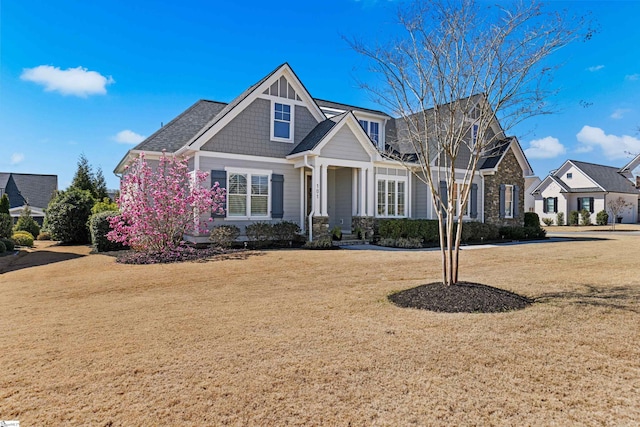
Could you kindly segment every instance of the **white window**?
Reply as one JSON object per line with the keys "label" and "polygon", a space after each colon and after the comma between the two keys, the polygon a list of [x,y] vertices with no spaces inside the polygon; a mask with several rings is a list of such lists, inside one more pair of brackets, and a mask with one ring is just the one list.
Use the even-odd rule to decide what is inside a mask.
{"label": "white window", "polygon": [[505,188],[505,194],[504,192],[505,200],[505,217],[508,218],[513,218],[514,195],[513,186],[514,185],[506,185]]}
{"label": "white window", "polygon": [[377,144],[379,143],[379,131],[380,125],[378,122],[363,120],[358,120],[361,126],[365,131],[370,138]]}
{"label": "white window", "polygon": [[478,132],[479,127],[478,124],[473,124],[472,127],[472,146],[475,146],[477,142]]}
{"label": "white window", "polygon": [[572,179],[572,173],[567,173],[566,176],[567,179]]}
{"label": "white window", "polygon": [[405,178],[399,177],[378,177],[377,182],[377,217],[406,217],[407,193],[407,182]]}
{"label": "white window", "polygon": [[[466,187],[465,185],[456,183],[454,186],[453,196],[454,202],[455,213],[456,217],[461,210],[462,204],[462,196],[464,192]],[[469,210],[470,205],[469,200],[463,212],[463,217],[469,217]]]}
{"label": "white window", "polygon": [[272,104],[272,140],[276,141],[293,142],[293,105],[273,101]]}
{"label": "white window", "polygon": [[269,195],[269,190],[270,174],[266,173],[244,173],[230,172],[228,180],[227,197],[227,217],[242,218],[261,218],[265,219],[269,217],[269,206],[270,202]]}

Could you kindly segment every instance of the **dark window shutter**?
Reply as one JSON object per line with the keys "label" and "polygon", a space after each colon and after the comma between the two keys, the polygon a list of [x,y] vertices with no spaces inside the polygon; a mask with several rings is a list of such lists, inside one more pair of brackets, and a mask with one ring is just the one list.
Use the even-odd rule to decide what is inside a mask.
{"label": "dark window shutter", "polygon": [[441,209],[444,217],[446,218],[446,210],[448,203],[447,185],[446,181],[440,181],[440,195],[442,202],[442,204]]}
{"label": "dark window shutter", "polygon": [[478,214],[478,199],[477,195],[478,191],[478,185],[474,183],[473,183],[471,187],[470,204],[471,202],[470,210],[470,214],[471,218],[477,218]]}
{"label": "dark window shutter", "polygon": [[[211,170],[211,186],[213,187],[216,181],[218,183],[220,188],[226,190],[227,186],[227,172],[223,170]],[[222,206],[224,210],[224,213],[212,212],[212,217],[217,218],[226,217],[226,202]],[[224,199],[226,200],[226,195]]]}
{"label": "dark window shutter", "polygon": [[556,196],[554,199],[554,213],[557,213],[558,211],[558,199]]}
{"label": "dark window shutter", "polygon": [[505,190],[506,186],[502,183],[499,188],[499,215],[500,219],[505,218]]}
{"label": "dark window shutter", "polygon": [[547,207],[547,198],[543,198],[543,213],[547,213],[548,212]]}
{"label": "dark window shutter", "polygon": [[520,203],[519,202],[520,194],[519,196],[520,190],[519,186],[515,185],[513,187],[513,218],[518,218],[519,216]]}
{"label": "dark window shutter", "polygon": [[582,209],[582,198],[577,198],[577,211],[581,211]]}
{"label": "dark window shutter", "polygon": [[282,219],[284,214],[283,205],[284,199],[283,188],[284,176],[279,174],[272,174],[271,183],[272,184],[271,189],[272,193],[271,200],[272,205],[271,214],[272,218]]}
{"label": "dark window shutter", "polygon": [[589,207],[590,213],[594,213],[594,199],[595,198],[591,197],[589,199]]}

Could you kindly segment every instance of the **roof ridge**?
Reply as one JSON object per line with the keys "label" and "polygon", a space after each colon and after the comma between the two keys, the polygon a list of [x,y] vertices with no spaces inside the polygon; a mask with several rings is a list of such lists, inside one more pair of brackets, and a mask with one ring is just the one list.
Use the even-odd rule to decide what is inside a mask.
{"label": "roof ridge", "polygon": [[[354,109],[364,111],[371,111],[378,112],[389,117],[393,117],[381,110],[371,109],[373,108],[362,107],[350,104],[339,102],[321,98],[313,97],[314,101],[318,101],[330,103],[337,104],[347,107],[351,107]],[[326,108],[330,108],[332,107],[328,107]]]}
{"label": "roof ridge", "polygon": [[604,165],[591,162],[587,162],[578,160],[570,160],[572,159],[568,160],[574,163],[578,163],[596,166],[608,168],[613,169],[615,169],[617,172],[620,168],[613,166]]}

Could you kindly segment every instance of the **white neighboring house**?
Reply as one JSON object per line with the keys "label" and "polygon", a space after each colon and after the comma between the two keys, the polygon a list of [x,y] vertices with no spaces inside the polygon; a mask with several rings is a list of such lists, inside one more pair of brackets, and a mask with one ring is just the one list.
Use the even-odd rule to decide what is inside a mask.
{"label": "white neighboring house", "polygon": [[591,220],[595,223],[595,215],[605,209],[609,215],[609,223],[615,220],[607,208],[607,201],[623,197],[628,205],[619,214],[622,223],[638,223],[638,200],[640,192],[636,187],[632,172],[635,167],[630,163],[621,169],[613,167],[572,160],[567,160],[562,166],[548,175],[531,193],[535,199],[535,212],[542,218],[550,218],[556,221],[557,213],[563,211],[565,224],[567,223],[569,212],[587,209],[592,215]]}
{"label": "white neighboring house", "polygon": [[525,176],[525,193],[524,202],[525,212],[535,212],[535,197],[532,193],[537,187],[541,182],[540,178],[537,176]]}

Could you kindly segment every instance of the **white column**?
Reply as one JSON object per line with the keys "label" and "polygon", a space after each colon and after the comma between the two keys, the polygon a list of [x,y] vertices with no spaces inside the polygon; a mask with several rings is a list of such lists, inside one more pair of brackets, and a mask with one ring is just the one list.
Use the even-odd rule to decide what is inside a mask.
{"label": "white column", "polygon": [[413,175],[411,171],[407,169],[407,183],[405,191],[407,192],[407,196],[405,200],[407,200],[407,205],[405,208],[407,217],[410,218],[412,217],[412,195]]}
{"label": "white column", "polygon": [[357,216],[358,214],[358,171],[356,168],[352,168],[352,216]]}
{"label": "white column", "polygon": [[300,227],[303,232],[306,232],[305,208],[306,190],[305,192],[306,181],[305,168],[301,166],[300,171]]}
{"label": "white column", "polygon": [[311,199],[313,216],[320,216],[319,209],[319,194],[320,193],[319,184],[320,181],[319,176],[320,172],[318,164],[317,166],[316,164],[312,171],[312,201]]}
{"label": "white column", "polygon": [[366,171],[363,167],[359,171],[360,178],[359,182],[360,186],[360,195],[359,199],[360,205],[358,214],[361,216],[366,216],[366,201],[367,197],[366,196]]}
{"label": "white column", "polygon": [[374,206],[374,191],[376,191],[374,180],[374,175],[373,168],[369,167],[366,172],[367,176],[367,216],[374,216],[375,207]]}
{"label": "white column", "polygon": [[321,208],[322,216],[328,216],[327,208],[328,192],[327,165],[321,164],[321,181],[322,179],[321,188]]}

